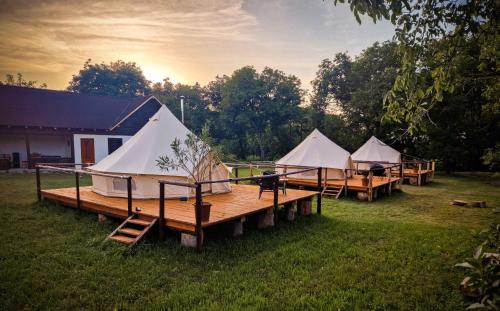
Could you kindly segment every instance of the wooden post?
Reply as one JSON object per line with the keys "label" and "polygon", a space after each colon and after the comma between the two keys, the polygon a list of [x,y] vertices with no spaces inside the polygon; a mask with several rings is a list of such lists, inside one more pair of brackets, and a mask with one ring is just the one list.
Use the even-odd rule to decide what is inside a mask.
{"label": "wooden post", "polygon": [[202,196],[202,184],[198,183],[196,183],[196,192],[195,196],[196,200],[195,205],[195,215],[196,225],[195,229],[196,237],[196,247],[197,251],[201,251],[203,234],[201,224],[201,218]]}
{"label": "wooden post", "polygon": [[321,196],[322,174],[322,169],[320,166],[317,173],[318,175],[317,185],[318,191],[319,192],[317,198],[317,214],[321,214]]}
{"label": "wooden post", "polygon": [[36,184],[37,196],[38,202],[41,202],[41,192],[40,175],[40,169],[37,165],[36,168]]}
{"label": "wooden post", "polygon": [[435,170],[435,161],[432,161],[432,167],[431,165],[432,169],[432,178],[434,178]]}
{"label": "wooden post", "polygon": [[389,181],[388,190],[388,194],[391,195],[392,187],[392,168],[389,168],[388,171],[388,177]]}
{"label": "wooden post", "polygon": [[403,183],[404,177],[404,163],[401,163],[400,166],[400,185],[404,184]]}
{"label": "wooden post", "polygon": [[344,169],[344,196],[347,197],[348,195],[348,179],[347,181],[348,176],[347,173],[348,175],[348,170],[346,169]]}
{"label": "wooden post", "polygon": [[81,208],[80,196],[79,179],[79,173],[77,172],[75,172],[76,191],[77,207],[78,210],[82,209]]}
{"label": "wooden post", "polygon": [[370,170],[369,173],[369,183],[368,196],[368,200],[371,202],[373,199],[373,189],[372,185],[373,177],[373,171]]}
{"label": "wooden post", "polygon": [[325,172],[324,183],[324,189],[326,189],[328,185],[327,183],[328,177],[328,168],[325,168]]}
{"label": "wooden post", "polygon": [[279,176],[277,176],[272,179],[274,179],[273,186],[273,197],[274,215],[274,223],[276,228],[278,228],[278,206],[279,184]]}
{"label": "wooden post", "polygon": [[359,168],[359,162],[356,162],[356,174],[358,174]]}
{"label": "wooden post", "polygon": [[[238,178],[239,178],[239,168],[237,167],[235,167],[235,177]],[[235,184],[237,184],[240,182],[237,180],[236,179]]]}
{"label": "wooden post", "polygon": [[130,175],[127,179],[127,200],[128,216],[131,216],[132,214],[132,178]]}
{"label": "wooden post", "polygon": [[253,177],[253,167],[251,163],[250,164],[250,177]]}
{"label": "wooden post", "polygon": [[418,168],[418,173],[417,182],[418,186],[421,186],[421,171],[422,165],[419,161]]}
{"label": "wooden post", "polygon": [[165,227],[164,229],[165,221],[165,185],[162,183],[160,183],[160,187],[159,208],[159,238],[162,242],[165,238]]}

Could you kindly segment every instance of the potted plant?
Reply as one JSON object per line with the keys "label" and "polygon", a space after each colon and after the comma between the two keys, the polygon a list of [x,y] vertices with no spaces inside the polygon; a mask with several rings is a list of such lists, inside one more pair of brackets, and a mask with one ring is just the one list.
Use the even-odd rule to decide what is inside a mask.
{"label": "potted plant", "polygon": [[[187,173],[193,182],[200,182],[210,178],[211,169],[220,164],[219,153],[217,149],[210,148],[209,142],[211,137],[208,134],[208,127],[206,126],[202,129],[201,138],[191,133],[187,134],[186,139],[182,142],[177,138],[172,142],[171,146],[174,156],[172,157],[166,156],[162,156],[157,160],[157,164],[162,170],[177,169],[181,169]],[[202,221],[208,221],[210,217],[211,203],[203,201],[201,203],[201,217]]]}
{"label": "potted plant", "polygon": [[360,172],[363,177],[361,180],[362,182],[362,186],[367,187],[369,184],[369,178],[368,180],[369,171],[367,170],[364,170],[360,171]]}

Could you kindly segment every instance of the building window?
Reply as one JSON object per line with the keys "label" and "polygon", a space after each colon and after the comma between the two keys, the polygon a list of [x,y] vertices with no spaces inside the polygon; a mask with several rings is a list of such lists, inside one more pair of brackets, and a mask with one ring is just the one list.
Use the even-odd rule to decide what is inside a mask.
{"label": "building window", "polygon": [[110,154],[120,147],[121,145],[122,147],[123,142],[122,138],[108,138],[108,154]]}

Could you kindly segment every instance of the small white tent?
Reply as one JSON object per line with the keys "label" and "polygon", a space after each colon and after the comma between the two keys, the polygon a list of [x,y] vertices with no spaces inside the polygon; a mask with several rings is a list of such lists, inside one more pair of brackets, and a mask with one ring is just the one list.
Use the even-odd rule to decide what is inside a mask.
{"label": "small white tent", "polygon": [[[392,164],[401,163],[401,154],[396,150],[378,139],[374,136],[373,136],[355,152],[352,155],[353,161],[357,161],[376,162],[386,166]],[[369,164],[367,163],[359,163],[358,169],[369,169]]]}
{"label": "small white tent", "polygon": [[[344,179],[344,169],[353,169],[353,164],[349,153],[322,134],[319,130],[315,129],[312,133],[307,136],[302,142],[286,155],[275,163],[281,166],[295,166],[318,167],[324,168],[322,175],[323,179]],[[289,175],[290,178],[313,179],[317,178],[317,172],[312,171],[304,173]],[[287,172],[297,171],[301,169],[287,169]],[[283,173],[283,167],[278,170]],[[348,177],[352,175],[348,170]]]}
{"label": "small white tent", "polygon": [[[132,197],[146,199],[159,198],[159,180],[165,180],[181,182],[194,182],[189,177],[188,173],[182,170],[161,170],[156,164],[161,155],[175,158],[171,145],[176,138],[183,143],[186,137],[190,132],[169,110],[166,106],[162,106],[146,125],[118,149],[96,164],[88,168],[92,171],[120,175],[132,175]],[[126,180],[100,176],[92,176],[93,191],[106,196],[121,197],[127,197]],[[226,179],[230,176],[226,166],[221,163],[212,167],[209,176],[202,176],[202,180],[213,180]],[[193,194],[193,190],[182,186],[165,185],[165,194],[166,198],[180,197]],[[228,192],[232,189],[229,183],[216,183],[203,185],[203,192],[219,193]]]}

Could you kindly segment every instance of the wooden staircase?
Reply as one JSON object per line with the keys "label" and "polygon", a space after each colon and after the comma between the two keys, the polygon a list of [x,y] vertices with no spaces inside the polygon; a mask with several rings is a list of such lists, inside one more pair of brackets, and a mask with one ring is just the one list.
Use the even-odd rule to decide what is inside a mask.
{"label": "wooden staircase", "polygon": [[321,194],[324,195],[330,196],[334,196],[337,200],[339,198],[342,193],[344,189],[344,186],[329,186],[324,188]]}
{"label": "wooden staircase", "polygon": [[144,238],[147,233],[153,228],[157,221],[156,218],[151,221],[139,219],[137,214],[133,214],[133,215],[129,217],[112,232],[106,239],[118,242],[129,245],[131,247],[135,245]]}

